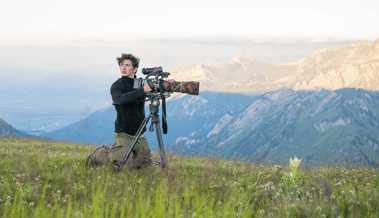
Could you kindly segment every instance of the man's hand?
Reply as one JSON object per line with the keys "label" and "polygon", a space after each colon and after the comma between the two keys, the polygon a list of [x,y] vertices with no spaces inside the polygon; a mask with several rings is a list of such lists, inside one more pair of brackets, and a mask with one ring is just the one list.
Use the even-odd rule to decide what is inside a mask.
{"label": "man's hand", "polygon": [[146,83],[145,85],[144,83],[144,92],[151,92],[152,90],[150,86]]}
{"label": "man's hand", "polygon": [[[165,84],[165,86],[167,86],[167,85],[170,86],[174,84],[175,84],[175,80],[173,79],[168,79],[170,80],[166,80],[164,84]],[[151,92],[152,90],[152,89],[147,83],[145,84],[144,85],[144,92]],[[164,87],[166,88],[168,87]]]}

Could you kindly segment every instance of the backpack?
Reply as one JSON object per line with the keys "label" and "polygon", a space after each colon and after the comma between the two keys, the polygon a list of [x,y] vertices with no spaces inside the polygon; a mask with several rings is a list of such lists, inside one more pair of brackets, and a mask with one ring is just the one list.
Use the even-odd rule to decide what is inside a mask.
{"label": "backpack", "polygon": [[98,147],[87,157],[86,162],[86,166],[91,167],[95,167],[104,165],[109,163],[110,162],[109,157],[109,155],[111,148],[105,145]]}

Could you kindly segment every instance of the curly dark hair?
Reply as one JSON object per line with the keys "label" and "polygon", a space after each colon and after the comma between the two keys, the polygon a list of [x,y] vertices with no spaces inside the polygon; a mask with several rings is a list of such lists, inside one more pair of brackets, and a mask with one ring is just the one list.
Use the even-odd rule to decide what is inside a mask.
{"label": "curly dark hair", "polygon": [[117,61],[119,65],[125,60],[129,60],[131,61],[134,68],[138,68],[139,66],[139,58],[131,54],[123,53],[122,53],[120,57],[117,57]]}

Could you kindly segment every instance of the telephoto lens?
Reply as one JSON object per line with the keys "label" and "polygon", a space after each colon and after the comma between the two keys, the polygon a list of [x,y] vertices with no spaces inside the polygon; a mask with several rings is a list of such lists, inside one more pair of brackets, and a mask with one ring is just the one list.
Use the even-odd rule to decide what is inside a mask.
{"label": "telephoto lens", "polygon": [[198,95],[199,93],[199,87],[200,83],[196,81],[179,81],[169,82],[162,79],[163,83],[161,86],[164,91],[171,92],[178,92],[193,95]]}

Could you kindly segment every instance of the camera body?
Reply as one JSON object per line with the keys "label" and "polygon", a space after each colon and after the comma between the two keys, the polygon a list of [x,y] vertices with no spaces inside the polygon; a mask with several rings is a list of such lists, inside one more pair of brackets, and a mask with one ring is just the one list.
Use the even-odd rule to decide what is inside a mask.
{"label": "camera body", "polygon": [[147,76],[156,76],[156,75],[167,78],[168,77],[170,73],[166,72],[163,72],[163,70],[161,66],[157,67],[145,68],[142,69],[142,73]]}

